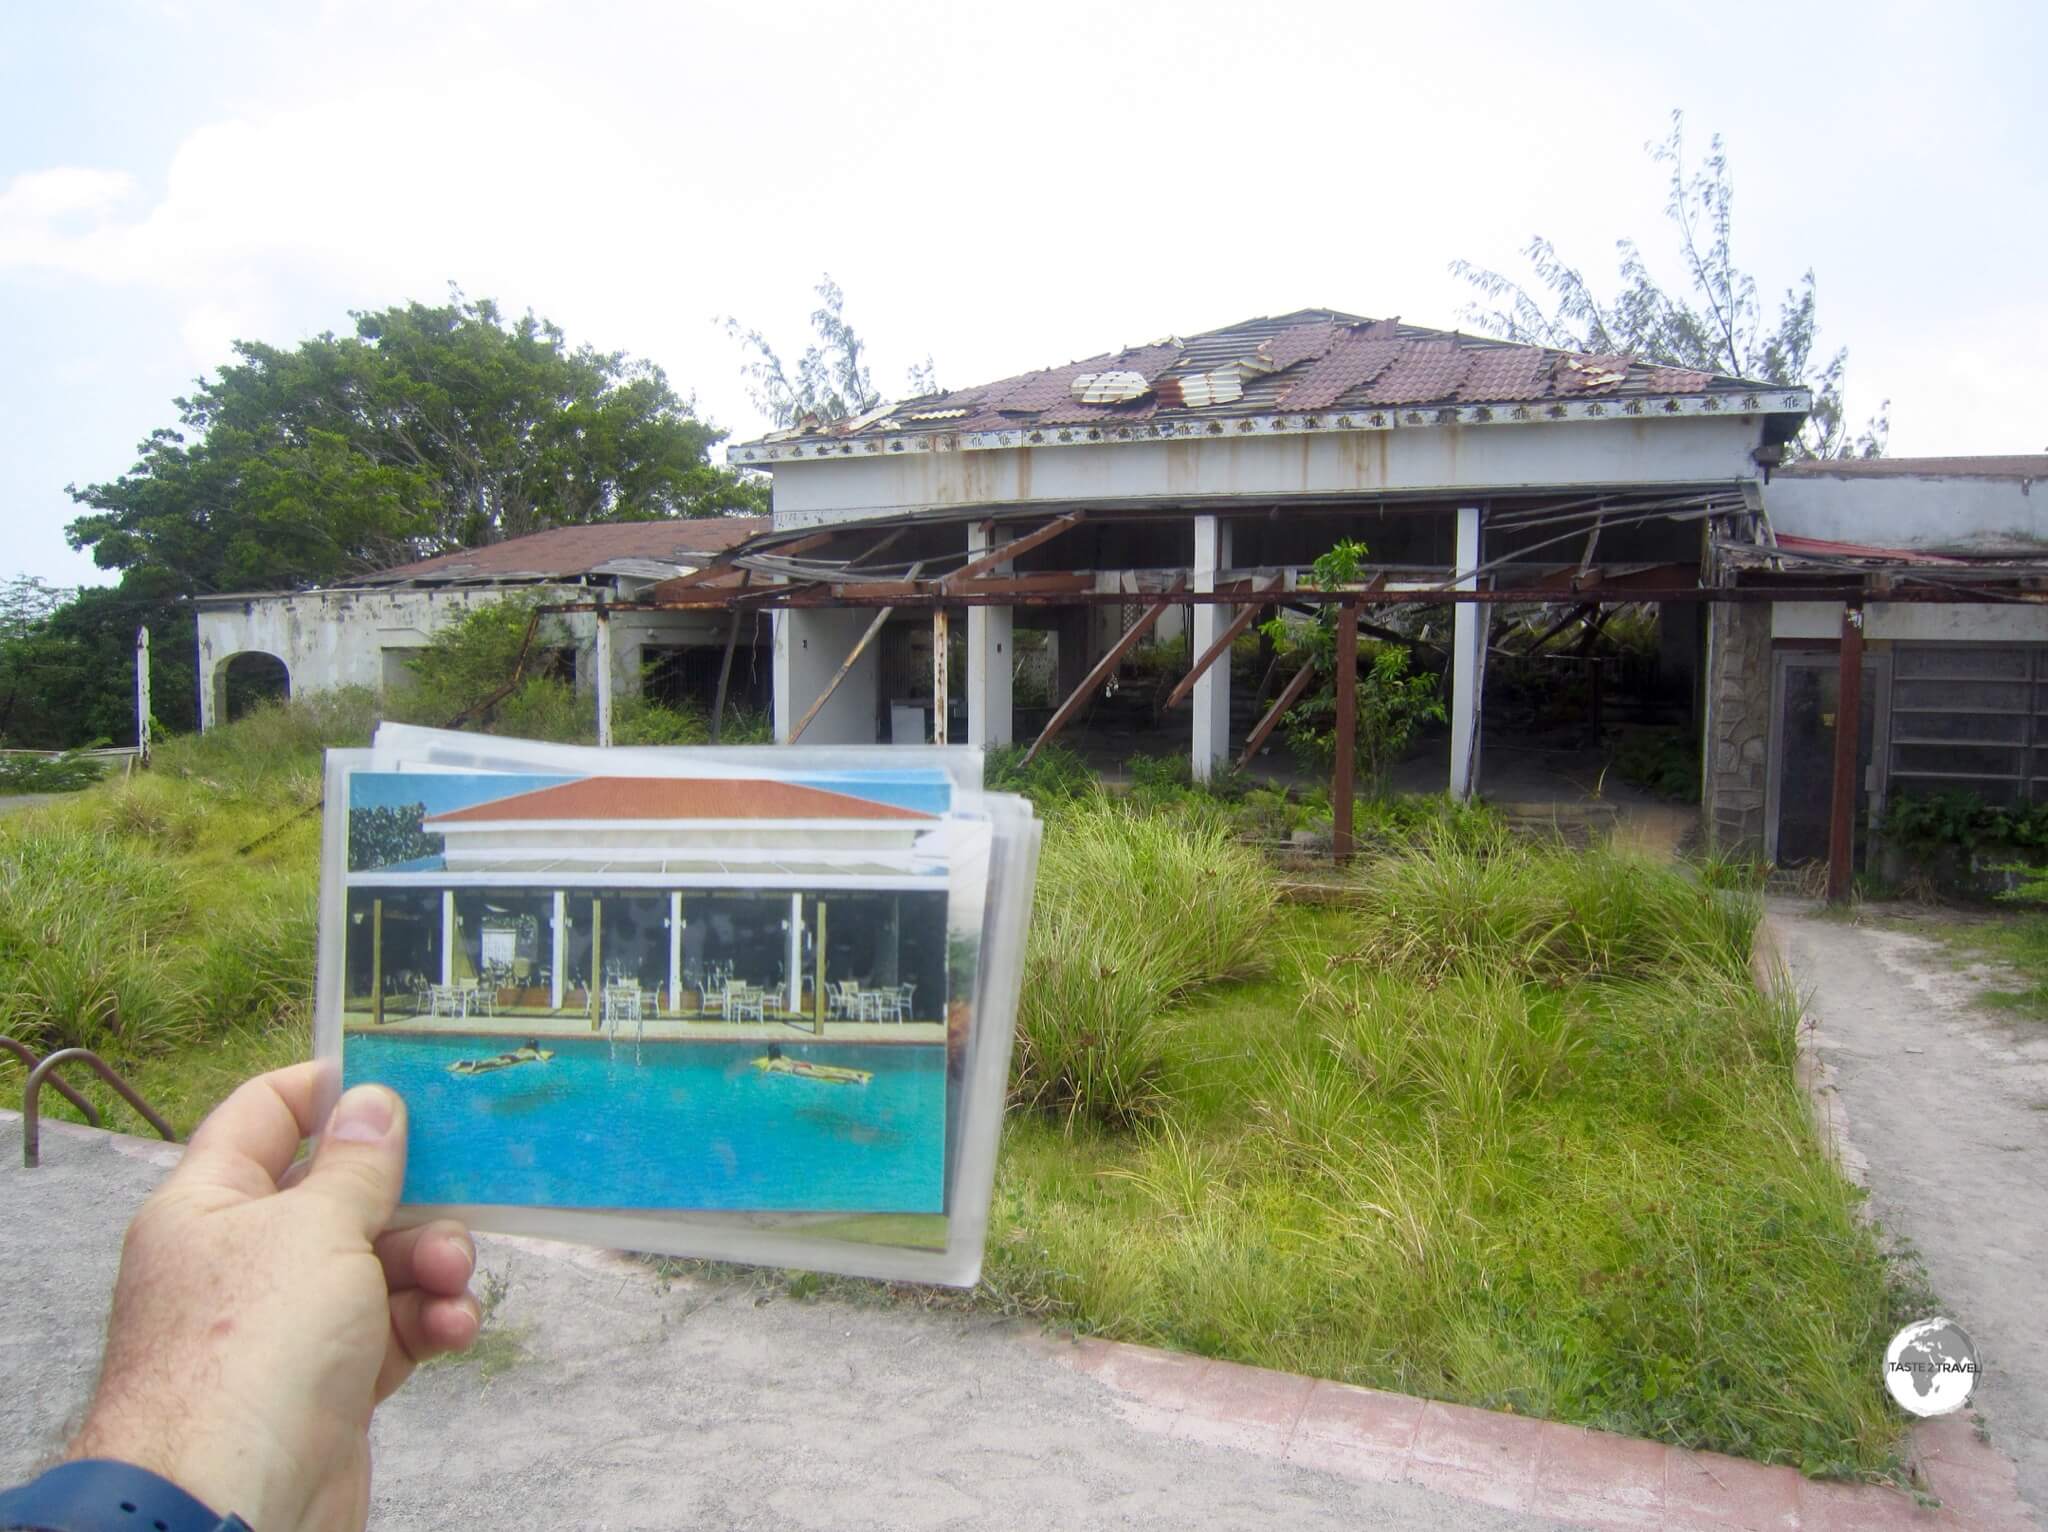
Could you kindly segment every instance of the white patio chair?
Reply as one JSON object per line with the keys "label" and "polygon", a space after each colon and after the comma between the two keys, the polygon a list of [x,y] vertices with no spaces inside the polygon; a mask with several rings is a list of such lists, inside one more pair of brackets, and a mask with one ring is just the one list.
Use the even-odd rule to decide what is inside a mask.
{"label": "white patio chair", "polygon": [[892,987],[888,1007],[891,1021],[906,1022],[912,1019],[915,983],[904,983]]}

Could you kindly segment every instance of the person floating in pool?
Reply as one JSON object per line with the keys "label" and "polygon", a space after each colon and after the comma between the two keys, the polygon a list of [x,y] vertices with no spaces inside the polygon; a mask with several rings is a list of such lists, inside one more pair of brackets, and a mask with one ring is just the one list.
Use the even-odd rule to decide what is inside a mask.
{"label": "person floating in pool", "polygon": [[520,1064],[546,1062],[553,1057],[552,1051],[539,1048],[537,1038],[530,1038],[527,1043],[515,1049],[489,1058],[458,1060],[448,1066],[449,1073],[463,1075],[490,1072]]}

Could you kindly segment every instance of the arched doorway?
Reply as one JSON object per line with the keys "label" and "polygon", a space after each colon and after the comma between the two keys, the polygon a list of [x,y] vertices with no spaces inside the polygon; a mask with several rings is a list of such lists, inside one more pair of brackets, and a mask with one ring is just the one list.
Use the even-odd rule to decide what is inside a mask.
{"label": "arched doorway", "polygon": [[213,721],[217,724],[231,721],[244,715],[252,708],[266,702],[287,700],[292,693],[289,668],[281,658],[263,651],[246,651],[231,656],[218,664],[214,672],[214,698]]}

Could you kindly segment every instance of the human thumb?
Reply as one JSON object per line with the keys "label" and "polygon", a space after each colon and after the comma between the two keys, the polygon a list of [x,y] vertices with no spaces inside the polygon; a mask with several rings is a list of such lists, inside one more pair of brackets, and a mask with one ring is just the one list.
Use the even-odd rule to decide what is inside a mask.
{"label": "human thumb", "polygon": [[360,1085],[345,1092],[335,1107],[300,1190],[332,1204],[369,1241],[384,1230],[399,1200],[404,1176],[407,1122],[403,1101],[392,1091],[379,1085]]}

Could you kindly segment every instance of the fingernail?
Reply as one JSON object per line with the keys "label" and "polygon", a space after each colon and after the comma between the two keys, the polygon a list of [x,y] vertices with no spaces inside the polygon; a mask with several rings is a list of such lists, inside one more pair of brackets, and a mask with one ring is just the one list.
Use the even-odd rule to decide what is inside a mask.
{"label": "fingernail", "polygon": [[330,1123],[329,1136],[341,1142],[380,1143],[389,1133],[394,1119],[395,1096],[386,1088],[363,1084],[344,1093],[337,1105]]}

